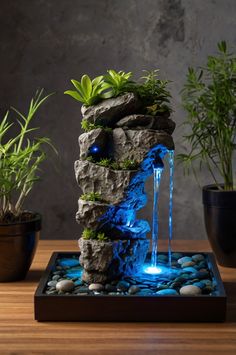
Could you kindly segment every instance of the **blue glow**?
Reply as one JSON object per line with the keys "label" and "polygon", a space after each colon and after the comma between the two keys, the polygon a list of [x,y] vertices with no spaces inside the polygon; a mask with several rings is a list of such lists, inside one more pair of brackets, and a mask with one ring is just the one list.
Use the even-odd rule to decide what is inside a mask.
{"label": "blue glow", "polygon": [[[140,164],[140,168],[131,180],[129,185],[126,190],[126,194],[120,204],[108,208],[105,214],[100,217],[100,224],[99,229],[102,231],[110,231],[113,236],[115,237],[131,239],[140,238],[146,238],[146,234],[150,231],[150,227],[147,221],[143,220],[138,220],[136,216],[136,212],[145,206],[147,202],[147,195],[145,189],[145,184],[148,177],[154,175],[154,201],[153,212],[152,235],[152,265],[150,265],[148,270],[151,275],[158,274],[159,266],[157,268],[157,257],[158,253],[157,249],[158,235],[158,195],[161,176],[164,166],[162,160],[168,152],[169,153],[170,173],[170,191],[169,214],[169,265],[171,268],[171,250],[172,228],[172,204],[173,182],[173,173],[174,151],[170,151],[163,145],[160,144],[153,147],[146,155],[144,159]],[[90,150],[95,148],[97,146],[92,146]]]}
{"label": "blue glow", "polygon": [[160,267],[154,266],[148,266],[150,267],[146,267],[144,270],[145,273],[150,274],[154,274],[154,275],[162,273],[162,269]]}
{"label": "blue glow", "polygon": [[173,209],[173,184],[174,166],[174,151],[172,150],[168,152],[169,161],[170,177],[170,181],[169,186],[170,184],[169,191],[169,232],[168,245],[168,249],[169,265],[171,265],[171,256],[172,250],[171,245],[173,234],[173,223],[172,219]]}
{"label": "blue glow", "polygon": [[82,274],[82,270],[83,271],[81,267],[77,268],[73,268],[69,269],[66,273],[66,276],[70,278],[80,278]]}
{"label": "blue glow", "polygon": [[90,147],[90,152],[93,153],[98,153],[100,150],[99,146],[95,145],[94,145]]}
{"label": "blue glow", "polygon": [[157,164],[153,165],[154,187],[154,198],[153,205],[152,226],[152,257],[151,261],[153,270],[157,269],[156,268],[157,263],[158,233],[158,224],[159,226],[158,219],[158,200],[160,184],[162,174],[163,170],[163,165],[160,164],[156,165]]}
{"label": "blue glow", "polygon": [[60,259],[59,264],[60,266],[65,267],[65,266],[68,267],[74,267],[80,265],[79,260],[74,258],[62,258],[64,259]]}

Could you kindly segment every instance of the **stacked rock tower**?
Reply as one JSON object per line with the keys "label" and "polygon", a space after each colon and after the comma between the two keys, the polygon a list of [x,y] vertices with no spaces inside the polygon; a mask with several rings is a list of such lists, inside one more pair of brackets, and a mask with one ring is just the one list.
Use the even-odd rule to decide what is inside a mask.
{"label": "stacked rock tower", "polygon": [[147,221],[136,218],[136,211],[144,207],[148,201],[145,191],[145,182],[148,177],[153,174],[153,165],[169,151],[174,149],[172,134],[176,124],[169,118],[169,114],[155,116],[144,114],[144,108],[141,99],[134,93],[127,93],[117,97],[104,100],[96,105],[88,107],[83,106],[81,110],[84,122],[90,127],[89,131],[79,135],[80,159],[75,162],[75,172],[77,181],[83,194],[78,201],[78,211],[76,215],[77,222],[83,225],[85,229],[79,241],[79,247],[81,252],[80,261],[84,269],[82,279],[88,283],[98,282],[103,283],[120,277],[124,275],[131,275],[138,272],[144,261],[149,247],[149,241],[147,237],[150,227]]}

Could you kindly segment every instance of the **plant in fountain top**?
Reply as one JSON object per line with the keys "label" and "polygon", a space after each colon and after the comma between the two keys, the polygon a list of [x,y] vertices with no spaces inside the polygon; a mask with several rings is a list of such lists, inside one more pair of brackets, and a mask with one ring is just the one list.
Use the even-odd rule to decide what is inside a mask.
{"label": "plant in fountain top", "polygon": [[187,112],[188,116],[184,123],[190,129],[190,133],[185,135],[184,139],[190,146],[188,154],[178,154],[178,159],[182,161],[184,165],[185,171],[189,172],[191,167],[196,177],[195,164],[196,161],[201,169],[204,162],[208,169],[219,189],[223,189],[218,180],[218,175],[224,179],[224,190],[233,190],[233,172],[232,165],[233,153],[236,147],[235,141],[236,131],[236,57],[227,50],[226,42],[223,41],[218,44],[219,55],[208,57],[207,66],[198,70],[190,68],[187,75],[187,81],[182,92],[183,105]]}
{"label": "plant in fountain top", "polygon": [[145,104],[146,108],[148,114],[156,116],[156,115],[165,113],[169,114],[171,110],[169,106],[171,94],[167,89],[168,80],[159,80],[158,75],[159,70],[154,70],[152,71],[144,71],[145,75],[141,78],[144,82],[141,84],[137,85],[137,91],[139,95]]}
{"label": "plant in fountain top", "polygon": [[112,97],[116,97],[126,92],[132,91],[133,85],[134,84],[130,79],[132,76],[132,72],[124,73],[126,72],[122,71],[117,72],[114,70],[107,70],[108,74],[104,76],[105,88],[109,90],[105,95],[104,97],[107,98]]}
{"label": "plant in fountain top", "polygon": [[115,70],[108,70],[108,75],[95,77],[92,81],[88,75],[83,75],[80,82],[73,79],[71,81],[76,90],[68,90],[64,92],[66,94],[71,96],[71,97],[87,106],[95,105],[96,104],[103,99],[115,97],[129,90],[132,83],[129,79],[132,75],[132,72],[126,73],[123,71],[116,72]]}
{"label": "plant in fountain top", "polygon": [[76,90],[68,90],[64,92],[65,94],[69,95],[75,99],[76,100],[81,102],[86,105],[84,106],[89,106],[93,105],[97,103],[101,100],[103,91],[104,91],[104,81],[103,76],[99,76],[91,80],[89,76],[87,75],[83,75],[80,82],[76,80],[72,79],[71,81],[74,86]]}
{"label": "plant in fountain top", "polygon": [[9,223],[26,219],[31,217],[23,211],[23,205],[26,198],[32,189],[34,184],[39,178],[38,173],[39,167],[46,157],[46,153],[43,149],[44,145],[48,144],[52,146],[49,138],[44,137],[36,138],[30,138],[28,134],[39,129],[29,127],[38,109],[51,94],[43,97],[43,89],[31,100],[28,111],[26,116],[14,108],[12,108],[18,115],[18,123],[20,127],[20,132],[13,138],[9,138],[10,130],[14,123],[9,123],[9,112],[7,112],[0,125],[0,223]]}

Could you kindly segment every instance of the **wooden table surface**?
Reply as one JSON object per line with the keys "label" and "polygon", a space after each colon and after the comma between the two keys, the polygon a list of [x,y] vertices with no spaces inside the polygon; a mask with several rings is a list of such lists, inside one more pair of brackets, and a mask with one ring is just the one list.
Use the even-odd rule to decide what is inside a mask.
{"label": "wooden table surface", "polygon": [[[55,322],[39,323],[34,320],[34,311],[33,296],[41,275],[47,264],[52,251],[70,251],[77,250],[77,241],[40,241],[33,265],[25,281],[0,284],[0,355],[11,354],[66,354],[173,354],[236,354],[236,269],[220,268],[220,272],[223,279],[228,299],[227,321],[223,323],[91,323],[75,322],[77,323]],[[173,246],[174,251],[210,251],[208,241],[174,241]],[[163,250],[163,244],[159,248]]]}

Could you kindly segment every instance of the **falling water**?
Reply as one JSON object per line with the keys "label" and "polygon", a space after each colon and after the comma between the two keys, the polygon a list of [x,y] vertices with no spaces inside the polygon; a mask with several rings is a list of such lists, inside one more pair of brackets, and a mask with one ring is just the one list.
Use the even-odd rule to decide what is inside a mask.
{"label": "falling water", "polygon": [[157,257],[158,237],[158,200],[160,183],[161,177],[163,170],[164,166],[162,161],[160,157],[158,155],[158,157],[154,164],[153,163],[154,189],[154,198],[153,207],[152,228],[152,254],[151,261],[152,269],[156,270],[155,269],[157,266]]}
{"label": "falling water", "polygon": [[168,245],[168,253],[169,265],[171,268],[171,256],[172,250],[171,246],[173,231],[173,221],[172,217],[173,211],[173,184],[174,164],[174,150],[170,150],[169,152],[168,150],[168,156],[170,173],[169,192],[169,226]]}

